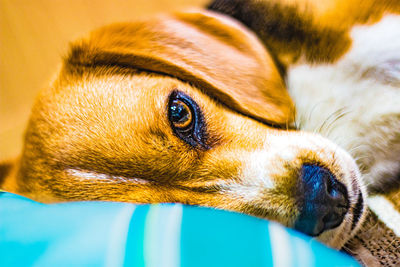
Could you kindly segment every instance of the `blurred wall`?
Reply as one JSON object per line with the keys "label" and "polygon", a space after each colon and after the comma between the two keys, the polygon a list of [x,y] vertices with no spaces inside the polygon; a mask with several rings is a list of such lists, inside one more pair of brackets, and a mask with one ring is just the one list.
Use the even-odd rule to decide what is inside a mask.
{"label": "blurred wall", "polygon": [[0,160],[18,155],[22,147],[22,138],[34,99],[39,89],[45,86],[50,80],[61,61],[61,57],[67,53],[68,43],[84,35],[94,28],[112,22],[132,20],[136,18],[146,16],[152,13],[169,11],[186,7],[199,7],[206,4],[208,0],[32,0],[0,0]]}

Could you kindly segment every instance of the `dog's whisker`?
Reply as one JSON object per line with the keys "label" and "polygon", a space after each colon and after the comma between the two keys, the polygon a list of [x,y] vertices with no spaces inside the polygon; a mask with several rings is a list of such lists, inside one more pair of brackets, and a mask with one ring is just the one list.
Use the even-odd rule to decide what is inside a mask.
{"label": "dog's whisker", "polygon": [[347,115],[348,115],[349,112],[339,112],[336,117],[326,126],[326,131],[325,136],[329,138],[331,135],[333,130],[335,130],[335,124],[336,124]]}
{"label": "dog's whisker", "polygon": [[339,108],[330,114],[322,123],[317,129],[317,132],[324,135],[324,136],[329,137],[331,130],[332,128],[333,130],[333,125],[339,121],[341,119],[346,116],[349,112],[345,112],[345,109],[347,108]]}
{"label": "dog's whisker", "polygon": [[[360,144],[355,145],[348,149],[348,151],[351,155],[352,154],[358,151],[359,149],[368,148],[368,145],[362,143],[358,143]],[[355,139],[354,142],[349,141],[351,142],[349,143],[355,143],[356,141]]]}
{"label": "dog's whisker", "polygon": [[320,105],[324,103],[326,101],[320,101],[315,104],[314,105],[310,110],[308,113],[308,116],[307,121],[311,121],[312,119],[312,115],[316,108]]}

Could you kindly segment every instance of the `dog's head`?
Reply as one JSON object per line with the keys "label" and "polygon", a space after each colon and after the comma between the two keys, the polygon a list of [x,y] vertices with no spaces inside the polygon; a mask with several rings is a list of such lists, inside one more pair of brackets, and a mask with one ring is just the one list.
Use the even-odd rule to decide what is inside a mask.
{"label": "dog's head", "polygon": [[100,200],[142,203],[175,202],[232,210],[274,220],[314,236],[334,247],[340,247],[357,228],[364,209],[363,198],[364,192],[360,184],[358,170],[352,158],[339,147],[317,135],[289,129],[294,117],[293,106],[280,75],[271,58],[255,36],[245,28],[231,19],[214,13],[193,11],[129,24],[116,24],[93,32],[90,37],[75,44],[58,77],[51,87],[41,93],[35,105],[26,135],[25,148],[14,177],[6,181],[5,188],[43,202],[74,200]]}

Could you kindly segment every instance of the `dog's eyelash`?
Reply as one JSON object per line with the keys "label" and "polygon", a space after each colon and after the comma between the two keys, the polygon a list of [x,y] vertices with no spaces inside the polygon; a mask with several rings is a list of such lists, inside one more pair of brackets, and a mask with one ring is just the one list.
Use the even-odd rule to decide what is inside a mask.
{"label": "dog's eyelash", "polygon": [[[206,126],[203,114],[200,108],[194,100],[184,93],[180,91],[174,91],[169,95],[168,108],[168,117],[172,129],[174,134],[191,146],[198,149],[206,150],[210,148],[207,144],[207,139]],[[174,117],[172,112],[176,110],[176,106],[173,105],[177,103],[181,103],[186,106],[187,106],[188,110],[184,112],[190,112],[191,123],[190,123],[189,127],[182,127],[184,128],[177,127],[177,125],[174,121]]]}

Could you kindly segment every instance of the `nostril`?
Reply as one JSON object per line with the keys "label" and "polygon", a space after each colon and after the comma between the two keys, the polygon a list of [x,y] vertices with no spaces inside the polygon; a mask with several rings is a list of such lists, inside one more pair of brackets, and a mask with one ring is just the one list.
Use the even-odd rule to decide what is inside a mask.
{"label": "nostril", "polygon": [[334,195],[335,193],[333,187],[334,187],[332,179],[328,179],[326,185],[326,189],[328,194],[330,195]]}
{"label": "nostril", "polygon": [[341,207],[345,207],[348,206],[348,202],[347,191],[346,187],[343,184],[336,180],[336,178],[331,174],[327,176],[322,179],[325,179],[326,189],[327,195],[333,205]]}
{"label": "nostril", "polygon": [[335,176],[327,169],[316,165],[303,165],[300,178],[299,195],[299,204],[300,214],[295,224],[295,228],[307,234],[314,236],[318,235],[324,231],[334,228],[340,225],[344,218],[348,210],[348,201],[347,190],[345,186],[337,180]]}
{"label": "nostril", "polygon": [[324,224],[324,229],[326,230],[334,228],[340,225],[343,220],[343,218],[345,214],[347,211],[341,210],[343,211],[336,211],[331,212],[324,216],[322,220]]}
{"label": "nostril", "polygon": [[325,228],[333,228],[337,223],[339,219],[340,221],[340,216],[336,213],[329,213],[323,217],[323,221]]}

